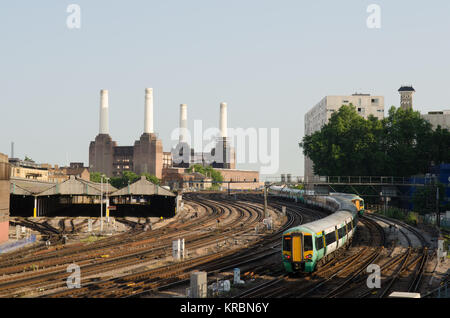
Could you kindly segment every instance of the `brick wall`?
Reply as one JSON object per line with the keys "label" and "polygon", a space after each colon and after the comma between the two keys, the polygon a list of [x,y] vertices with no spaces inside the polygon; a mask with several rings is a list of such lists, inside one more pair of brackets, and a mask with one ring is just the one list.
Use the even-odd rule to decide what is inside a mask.
{"label": "brick wall", "polygon": [[0,244],[8,240],[9,226],[9,219],[10,181],[10,170],[8,162],[8,157],[5,155],[0,153]]}

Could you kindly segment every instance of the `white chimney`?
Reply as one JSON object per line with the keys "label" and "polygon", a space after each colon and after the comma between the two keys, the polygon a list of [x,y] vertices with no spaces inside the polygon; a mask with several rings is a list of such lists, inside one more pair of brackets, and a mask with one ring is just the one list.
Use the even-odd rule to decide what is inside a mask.
{"label": "white chimney", "polygon": [[144,128],[144,133],[152,133],[154,132],[153,119],[153,89],[151,88],[146,88],[145,91],[145,107]]}
{"label": "white chimney", "polygon": [[220,105],[220,121],[219,125],[221,136],[222,137],[226,138],[227,136],[227,103],[223,102]]}
{"label": "white chimney", "polygon": [[101,97],[100,104],[100,126],[99,133],[102,134],[109,134],[108,110],[109,105],[108,96],[108,90],[101,90],[100,93],[100,99]]}
{"label": "white chimney", "polygon": [[181,104],[180,107],[180,126],[179,124],[180,132],[179,141],[180,143],[185,142],[187,142],[187,105],[185,104]]}

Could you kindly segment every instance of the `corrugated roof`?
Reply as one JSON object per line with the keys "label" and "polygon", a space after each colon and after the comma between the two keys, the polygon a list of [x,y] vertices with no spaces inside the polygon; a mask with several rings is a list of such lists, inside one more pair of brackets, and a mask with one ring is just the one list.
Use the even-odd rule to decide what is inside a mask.
{"label": "corrugated roof", "polygon": [[110,196],[116,196],[139,195],[150,195],[171,196],[175,196],[175,194],[170,191],[158,186],[147,180],[145,176],[141,176],[139,180],[130,185],[123,188],[112,193]]}
{"label": "corrugated roof", "polygon": [[[39,193],[38,196],[59,195],[101,195],[101,191],[97,184],[81,179],[78,179],[72,176],[69,179],[61,183],[57,183],[50,188],[44,191]],[[106,184],[104,187],[104,193],[106,190]]]}
{"label": "corrugated roof", "polygon": [[[71,176],[69,179],[61,183],[53,183],[26,179],[12,178],[10,181],[10,194],[21,195],[46,196],[53,195],[92,195],[96,196],[101,194],[101,183],[96,183]],[[103,194],[107,191],[111,193],[118,190],[114,186],[103,184]]]}
{"label": "corrugated roof", "polygon": [[17,195],[35,195],[48,189],[54,186],[55,183],[39,181],[35,180],[28,179],[14,178],[10,178],[10,193]]}

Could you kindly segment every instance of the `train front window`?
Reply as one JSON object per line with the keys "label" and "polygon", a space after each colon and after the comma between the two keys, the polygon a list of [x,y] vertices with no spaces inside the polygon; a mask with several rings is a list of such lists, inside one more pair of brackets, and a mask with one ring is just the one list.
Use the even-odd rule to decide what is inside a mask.
{"label": "train front window", "polygon": [[307,251],[313,250],[312,238],[313,237],[309,235],[305,235],[304,238],[304,250]]}
{"label": "train front window", "polygon": [[285,251],[289,251],[289,252],[291,251],[292,241],[290,236],[285,236],[283,240],[283,250]]}

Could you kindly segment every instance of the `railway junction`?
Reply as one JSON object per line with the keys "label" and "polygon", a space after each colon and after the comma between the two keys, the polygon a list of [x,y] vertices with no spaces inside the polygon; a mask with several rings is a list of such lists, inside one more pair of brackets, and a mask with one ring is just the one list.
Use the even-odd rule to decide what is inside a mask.
{"label": "railway junction", "polygon": [[[264,197],[262,192],[244,192],[246,193],[210,192],[184,193],[182,204],[173,196],[173,206],[179,208],[174,216],[128,214],[120,216],[111,214],[102,226],[98,213],[99,203],[95,215],[60,215],[41,213],[35,218],[30,215],[10,217],[11,230],[26,228],[25,235],[36,235],[36,243],[17,250],[0,255],[0,297],[145,297],[186,297],[191,294],[190,281],[192,273],[207,272],[207,287],[202,296],[213,297],[259,298],[338,297],[388,297],[396,290],[434,297],[436,289],[448,281],[448,263],[438,263],[433,242],[429,234],[397,221],[377,216],[370,211],[362,218],[351,246],[309,275],[287,275],[281,264],[281,234],[288,228],[325,217],[328,211],[286,199],[268,197],[267,216],[264,212]],[[117,198],[117,205],[153,195],[161,189],[144,192],[146,181],[141,179],[135,184],[120,190],[110,189],[109,196]],[[381,288],[368,288],[367,283],[370,273],[366,270],[370,264],[377,264],[381,271]],[[80,273],[79,288],[68,288],[69,268],[76,264]],[[96,184],[83,183],[79,192],[84,197],[98,195]],[[65,186],[61,185],[59,189],[38,189],[48,200],[54,195],[64,193]],[[15,184],[16,196],[22,191],[36,194],[23,184]],[[239,280],[234,279],[235,269],[239,269]],[[179,242],[177,249],[178,254],[174,253],[174,242]],[[71,179],[67,185],[76,181]]]}

